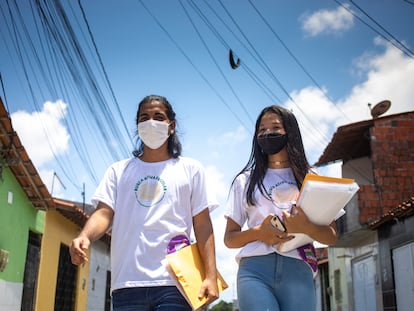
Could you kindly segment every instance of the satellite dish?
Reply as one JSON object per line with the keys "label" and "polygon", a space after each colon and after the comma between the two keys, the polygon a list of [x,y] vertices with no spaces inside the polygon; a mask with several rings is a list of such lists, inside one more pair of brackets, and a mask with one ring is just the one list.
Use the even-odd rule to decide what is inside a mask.
{"label": "satellite dish", "polygon": [[[388,111],[391,105],[391,102],[388,100],[383,100],[375,105],[371,110],[371,116],[374,118],[376,118]],[[369,108],[371,105],[372,104],[368,104]]]}

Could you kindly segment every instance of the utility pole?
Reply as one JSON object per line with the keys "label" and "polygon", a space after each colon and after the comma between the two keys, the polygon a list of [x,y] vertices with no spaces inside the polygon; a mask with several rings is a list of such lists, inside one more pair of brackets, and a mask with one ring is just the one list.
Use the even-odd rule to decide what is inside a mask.
{"label": "utility pole", "polygon": [[83,190],[81,194],[82,194],[83,202],[83,210],[85,213],[85,183],[83,183]]}

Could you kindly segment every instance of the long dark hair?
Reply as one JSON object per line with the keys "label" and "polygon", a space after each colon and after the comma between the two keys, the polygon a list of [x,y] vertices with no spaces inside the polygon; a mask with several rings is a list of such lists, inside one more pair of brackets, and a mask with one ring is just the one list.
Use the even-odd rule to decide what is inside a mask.
{"label": "long dark hair", "polygon": [[274,113],[280,116],[287,136],[287,151],[293,173],[299,190],[303,182],[305,176],[311,168],[305,154],[302,138],[296,118],[291,111],[282,107],[276,105],[272,105],[263,109],[256,120],[255,131],[252,142],[252,147],[250,156],[248,161],[244,168],[237,174],[232,183],[232,185],[237,177],[247,171],[251,172],[249,177],[248,186],[246,194],[246,199],[249,205],[255,205],[256,201],[253,194],[256,188],[257,187],[264,196],[267,196],[264,187],[263,182],[266,171],[268,167],[268,158],[267,154],[263,153],[257,141],[257,137],[260,124],[262,117],[268,113]]}
{"label": "long dark hair", "polygon": [[[136,127],[138,124],[139,116],[142,105],[149,103],[153,101],[157,101],[161,103],[165,107],[165,111],[169,120],[176,122],[176,126],[174,131],[168,138],[168,152],[171,157],[176,158],[180,156],[182,151],[182,146],[179,140],[177,132],[177,125],[176,114],[173,109],[172,106],[166,98],[162,96],[156,95],[150,95],[143,98],[139,104],[136,116]],[[139,138],[136,131],[137,141],[137,145],[139,142],[139,147],[133,151],[133,156],[138,157],[143,154],[144,144]]]}

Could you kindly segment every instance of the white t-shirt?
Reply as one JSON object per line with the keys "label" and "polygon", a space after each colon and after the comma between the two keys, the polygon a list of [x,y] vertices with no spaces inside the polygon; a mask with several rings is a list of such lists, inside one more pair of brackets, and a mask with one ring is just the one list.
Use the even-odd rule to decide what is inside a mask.
{"label": "white t-shirt", "polygon": [[[262,195],[258,189],[255,190],[254,197],[257,203],[254,207],[247,203],[246,196],[248,183],[249,173],[247,172],[238,176],[232,186],[227,206],[226,217],[230,217],[234,221],[241,227],[245,225],[250,229],[260,224],[270,214],[278,215],[282,219],[284,209],[289,212],[292,206],[296,201],[299,191],[291,168],[273,169],[268,168],[266,172],[263,182],[266,192],[272,200]],[[237,263],[241,258],[255,256],[264,255],[275,252],[287,256],[302,259],[296,250],[281,253],[277,249],[278,245],[271,246],[261,241],[254,241],[245,245],[236,256]]]}
{"label": "white t-shirt", "polygon": [[159,286],[175,285],[161,262],[169,250],[173,249],[178,240],[183,238],[189,241],[193,223],[191,218],[207,208],[214,210],[218,205],[212,193],[208,193],[203,166],[196,160],[184,157],[165,161],[149,163],[136,158],[129,159],[117,162],[110,166],[92,198],[92,202],[96,206],[100,200],[114,210],[111,247],[112,290],[128,287]]}

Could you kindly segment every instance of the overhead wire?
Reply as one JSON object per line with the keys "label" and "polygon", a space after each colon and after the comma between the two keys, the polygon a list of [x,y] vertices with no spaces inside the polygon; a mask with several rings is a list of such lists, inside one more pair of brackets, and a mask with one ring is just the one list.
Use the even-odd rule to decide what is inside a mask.
{"label": "overhead wire", "polygon": [[[69,98],[69,93],[76,94],[80,109],[89,108],[82,111],[86,117],[92,115],[94,122],[86,123],[90,127],[93,123],[105,129],[106,125],[112,118],[111,110],[104,100],[103,107],[92,104],[95,99],[101,100],[105,97],[84,53],[79,42],[77,42],[75,31],[68,26],[69,21],[59,1],[56,5],[61,7],[54,12],[49,12],[47,16],[42,19],[43,26],[48,30],[46,35],[48,39],[43,41],[49,44],[40,44],[44,56],[48,47],[53,56],[52,60],[40,59],[35,50],[33,43],[29,41],[27,50],[17,42],[24,41],[20,33],[15,38],[14,43],[17,47],[20,62],[24,71],[27,84],[30,90],[33,104],[37,105],[36,110],[40,111],[33,90],[34,86],[29,81],[30,72],[35,71],[33,66],[39,66],[43,82],[53,94],[58,94],[60,89]],[[244,123],[214,86],[200,70],[168,31],[148,8],[140,1],[142,6],[164,32],[210,88],[242,125]],[[125,123],[98,49],[80,0],[78,0],[79,6],[93,46],[100,66],[99,73],[103,73],[103,78],[122,121],[124,129],[128,133]],[[76,137],[74,142],[77,153],[84,155],[85,164],[92,162],[86,146],[80,138],[82,133],[78,132],[80,127],[75,123],[78,119],[68,119],[67,127],[71,129],[71,136]],[[227,12],[229,16],[251,48],[247,51],[252,50],[258,62],[274,80],[293,103],[297,105],[282,83],[273,73],[229,13]],[[232,92],[238,100],[247,115],[247,111],[240,99],[221,69],[203,37],[188,12],[179,0],[199,37]],[[256,84],[260,86],[268,97],[277,97],[269,87],[243,62],[241,68],[246,71]],[[300,62],[279,37],[274,30],[273,33],[301,68],[315,84],[318,88],[322,89],[314,78]],[[114,139],[122,142],[124,137],[121,133],[112,135],[109,130],[103,137],[106,143]],[[211,30],[225,47],[229,48],[228,43],[213,26]],[[35,62],[26,65],[29,50],[35,57]],[[189,2],[195,13],[200,14],[194,9],[198,6],[193,2]],[[39,84],[39,77],[33,73],[35,84]],[[46,79],[55,72],[57,79]],[[65,63],[67,67],[59,67],[57,63]],[[44,2],[46,7],[54,5],[50,2]],[[69,83],[65,83],[65,77],[69,81],[68,75],[72,78]],[[115,159],[119,154],[109,152]],[[16,21],[12,25],[16,34]],[[102,114],[98,117],[94,116],[93,112]],[[272,29],[267,21],[263,17],[264,22]],[[70,86],[76,92],[69,91]],[[81,104],[83,98],[86,105]],[[92,127],[90,133],[95,134]],[[42,40],[40,34],[38,40]]]}
{"label": "overhead wire", "polygon": [[[7,4],[11,23],[14,31],[9,33],[11,38],[15,37],[14,38],[13,42],[15,45],[15,50],[17,55],[20,62],[21,67],[23,71],[26,82],[28,86],[31,97],[31,101],[34,106],[36,111],[38,111],[39,107],[37,104],[35,93],[29,78],[29,72],[26,66],[22,52],[21,44],[18,42],[23,42],[18,29],[17,22],[12,12],[9,2],[7,0]],[[42,126],[45,134],[47,138],[47,142],[52,153],[56,158],[56,155],[51,144],[51,140],[49,139],[49,135],[41,119],[39,114],[35,114],[39,119],[40,123]],[[23,28],[25,28],[25,25],[17,5],[15,2],[16,7],[15,8],[18,12],[18,16],[20,19],[20,23],[23,24]],[[57,158],[58,165],[62,165]]]}
{"label": "overhead wire", "polygon": [[[11,15],[10,10],[5,10],[9,13],[8,16],[4,9],[2,5],[4,3],[0,1],[0,11],[3,18],[3,25],[6,27],[0,27],[0,33],[3,38],[3,42],[7,43],[7,34],[8,32],[10,38],[13,38],[13,32],[11,28],[10,27],[13,23],[9,20],[11,20]],[[11,56],[14,55],[14,54],[8,44],[5,44],[4,46],[9,56],[11,61],[12,67],[15,71],[15,75],[22,89],[24,89],[24,83],[22,80],[20,75],[17,70],[18,66],[15,61],[14,57]],[[26,98],[27,102],[31,101],[26,92],[22,92],[23,94]],[[14,40],[12,40],[12,45],[13,43],[14,50],[18,51],[17,50],[16,44]],[[6,31],[7,33],[3,32]]]}
{"label": "overhead wire", "polygon": [[286,97],[292,101],[294,101],[290,94],[285,87],[272,71],[260,55],[257,50],[251,42],[247,37],[244,32],[235,20],[221,0],[218,0],[218,1],[225,12],[230,19],[236,27],[242,36],[256,56],[259,61],[267,72],[273,79],[286,96]]}
{"label": "overhead wire", "polygon": [[[81,10],[83,19],[85,23],[92,43],[96,54],[98,58],[100,66],[104,75],[105,80],[108,87],[117,112],[118,112],[119,117],[122,124],[126,133],[129,133],[129,131],[124,118],[121,111],[119,104],[117,100],[113,89],[106,70],[104,65],[99,51],[94,37],[90,26],[88,21],[83,7],[81,3],[81,0],[78,0],[78,3]],[[133,144],[133,140],[132,138],[129,134],[128,137],[130,140],[132,146]]]}
{"label": "overhead wire", "polygon": [[414,58],[414,52],[402,42],[398,39],[384,27],[379,23],[377,21],[358,5],[353,0],[349,0],[352,4],[374,23],[376,25],[390,37],[393,39],[388,41],[392,41],[397,43],[402,49],[402,50],[406,51],[406,55],[411,57]]}
{"label": "overhead wire", "polygon": [[240,117],[233,111],[231,107],[223,97],[194,63],[188,55],[172,36],[168,31],[161,23],[148,7],[144,4],[142,0],[138,0],[140,3],[151,17],[167,36],[176,47],[202,79],[211,89],[225,106],[226,106],[235,118],[242,124],[244,123]]}
{"label": "overhead wire", "polygon": [[[26,40],[23,40],[20,36],[18,37],[17,23],[12,15],[13,26],[14,24],[16,31],[16,36],[14,41],[16,45],[16,49],[17,55],[20,55],[19,59],[26,79],[26,84],[28,85],[32,99],[30,100],[34,106],[34,110],[40,112],[41,109],[37,103],[38,100],[35,95],[34,89],[31,82],[32,79],[29,78],[29,74],[27,69],[25,63],[23,56],[21,52],[22,49],[19,42],[29,42],[32,52],[35,57],[36,63],[39,67],[43,67],[39,64],[41,63],[31,38],[28,34],[27,27],[23,18],[20,13],[20,9],[15,2],[15,9],[18,13],[18,17],[20,18],[20,24],[24,30],[24,32],[26,35]],[[58,165],[69,181],[73,183],[72,179],[70,178],[68,173],[70,166],[68,165],[64,165],[61,158],[57,157],[55,150],[53,146],[50,133],[44,125],[44,123],[40,114],[36,114],[36,117],[39,118],[40,123],[43,129],[43,131],[47,139],[46,140],[49,146],[50,151],[55,159]],[[39,84],[39,80],[35,73],[35,70],[31,66],[34,80]],[[40,71],[44,74],[41,80],[48,81],[48,76],[45,75],[43,70]],[[26,59],[29,59],[29,57],[26,53]],[[28,61],[29,65],[33,63]],[[50,83],[48,83],[48,84],[50,88]],[[10,11],[12,16],[11,9]],[[27,49],[23,49],[25,51]]]}
{"label": "overhead wire", "polygon": [[3,96],[5,105],[7,110],[7,114],[9,114],[10,110],[8,104],[7,98],[4,86],[4,82],[0,71],[0,81],[2,89]]}
{"label": "overhead wire", "polygon": [[[267,65],[263,65],[264,61],[262,62],[257,58],[260,56],[257,56],[248,49],[244,43],[232,30],[222,18],[210,4],[206,1],[205,3],[213,13],[215,16],[226,28],[240,43],[246,50],[258,63],[262,68]],[[192,1],[192,5],[196,8],[195,10],[211,31],[226,48],[230,48],[226,41],[222,36],[219,31],[216,30],[216,28],[208,19],[203,13],[201,9],[197,6],[196,2]],[[268,95],[270,99],[273,99],[271,95],[275,96],[275,95],[261,80],[248,66],[245,61],[241,67],[241,68],[245,70],[254,82],[256,82],[259,86],[262,82],[264,87],[262,89],[266,95]],[[304,127],[309,126],[314,129],[314,125],[312,125],[308,117],[305,115],[309,124],[305,124]],[[312,140],[317,144],[322,144],[315,136],[311,136]],[[325,134],[321,133],[322,137]],[[281,103],[280,99],[277,101]],[[325,137],[326,141],[329,139]],[[263,69],[266,71],[266,68]],[[268,93],[267,90],[270,90]]]}
{"label": "overhead wire", "polygon": [[182,3],[182,1],[180,0],[180,3],[186,15],[198,36],[200,40],[204,46],[222,77],[233,94],[242,109],[245,113],[248,118],[248,119],[254,126],[255,122],[251,117],[245,106],[225,75],[213,55],[205,40],[204,40],[202,35],[201,35],[189,13]]}
{"label": "overhead wire", "polygon": [[[103,94],[99,87],[93,72],[84,53],[73,29],[59,1],[55,2],[57,6],[55,7],[56,13],[60,21],[63,28],[62,33],[67,33],[67,38],[63,37],[60,32],[56,32],[57,35],[55,39],[61,53],[78,88],[87,105],[89,111],[89,115],[95,120],[99,132],[107,143],[118,141],[120,143],[118,148],[107,148],[109,152],[114,160],[125,157],[129,153],[122,142],[124,141],[119,129],[112,127],[113,119],[113,115]],[[48,24],[48,29],[52,34],[57,24]],[[70,55],[65,51],[69,51],[74,54]],[[91,100],[93,96],[96,100]]]}
{"label": "overhead wire", "polygon": [[[350,120],[340,107],[338,107],[336,103],[335,103],[331,100],[326,92],[304,66],[294,54],[288,47],[281,38],[271,26],[260,12],[252,2],[251,0],[247,1],[250,3],[256,12],[278,40],[288,53],[302,70],[310,79],[316,86],[330,103],[332,103],[341,113],[347,120]],[[352,165],[350,165],[355,171],[359,172],[360,175],[363,176],[368,179],[369,178],[366,173]]]}
{"label": "overhead wire", "polygon": [[[252,79],[263,91],[270,99],[276,102],[282,102],[282,100],[264,83],[262,79],[256,75],[245,60],[240,67],[241,69],[246,71],[247,73]],[[190,2],[193,7],[195,11],[200,17],[222,45],[228,50],[232,49],[230,46],[212,23],[208,19],[200,8],[198,6],[196,1]],[[225,27],[245,49],[260,65],[260,62],[252,52],[248,49],[244,43],[233,31],[209,3],[208,1],[204,2],[214,15]]]}
{"label": "overhead wire", "polygon": [[[93,169],[93,162],[89,155],[87,147],[82,138],[84,134],[80,132],[81,127],[78,118],[74,117],[76,114],[67,113],[67,117],[60,109],[61,119],[64,123],[68,131],[75,149],[75,154],[78,155],[84,165],[87,165],[86,171],[89,171],[90,178],[96,183],[96,173]],[[59,92],[63,97],[68,99],[72,97],[77,97],[72,101],[82,103],[76,90],[73,86],[71,79],[68,79],[69,76],[66,71],[65,66],[58,66],[59,58],[60,60],[59,53],[55,50],[52,40],[45,40],[45,44],[48,48],[48,52],[44,51],[45,55],[49,55],[51,66],[53,70],[54,81],[58,84]],[[77,175],[72,168],[71,172],[73,174],[70,179],[65,172],[65,175],[76,188],[81,189],[71,180],[76,178]],[[89,127],[89,122],[84,122],[84,126]],[[94,133],[90,129],[87,133]],[[70,93],[67,88],[72,88]],[[45,63],[49,66],[49,61]],[[67,166],[71,167],[70,162]]]}
{"label": "overhead wire", "polygon": [[[232,21],[248,44],[253,51],[256,55],[268,73],[274,80],[286,95],[290,102],[292,102],[302,114],[307,121],[309,122],[309,126],[314,129],[320,134],[322,139],[326,142],[329,142],[329,138],[317,127],[313,123],[307,114],[298,104],[290,94],[285,87],[272,71],[260,55],[257,50],[244,33],[238,24],[234,19],[230,13],[221,0],[218,1],[228,16]],[[316,139],[315,142],[321,145],[321,142]]]}
{"label": "overhead wire", "polygon": [[[281,39],[273,29],[256,8],[255,7],[256,12],[260,15],[262,16],[263,21],[267,24],[269,28],[271,28],[272,33],[277,37],[279,41],[294,59],[298,64],[299,66],[308,76],[322,92],[325,96],[326,98],[327,96],[315,79],[314,79],[306,69],[300,62],[296,56],[292,53],[285,43]],[[296,105],[302,113],[307,121],[309,122],[309,126],[311,127],[320,133],[325,140],[326,144],[330,141],[323,132],[320,131],[318,127],[316,127],[310,119],[302,109],[297,105],[293,99],[292,100]],[[362,176],[368,177],[362,170],[358,169],[352,165],[349,165],[354,169],[359,172]],[[319,143],[319,142],[314,135],[309,136],[311,137]],[[331,102],[329,98],[327,99]],[[234,23],[236,23],[233,19]],[[251,4],[254,6],[252,3]]]}
{"label": "overhead wire", "polygon": [[[68,46],[66,49],[61,49],[60,47],[53,44],[58,38],[63,36],[63,32],[59,33],[59,32],[56,26],[58,22],[58,18],[54,13],[48,6],[43,7],[38,3],[37,7],[39,15],[42,21],[44,28],[44,32],[45,36],[49,39],[48,42],[52,43],[53,48],[53,53],[49,54],[50,56],[54,56],[53,59],[56,59],[56,62],[64,64],[66,62],[60,62],[60,56],[62,55],[62,51],[70,51]],[[79,135],[73,135],[75,133],[71,130],[77,128],[75,127],[68,126],[67,129],[71,134],[72,142],[77,154],[80,158],[85,170],[89,173],[90,178],[97,184],[97,175],[93,168],[94,168],[93,163],[88,155],[86,146],[83,142]],[[57,73],[62,71],[67,68],[64,66],[57,66]],[[62,83],[62,85],[71,85],[70,81],[65,82],[67,83]],[[64,175],[70,180],[67,173]],[[64,122],[68,124],[65,118],[63,118]],[[64,72],[61,76],[67,76]],[[52,19],[53,24],[49,23]],[[72,62],[75,62],[74,58]],[[57,47],[57,50],[54,48]]]}
{"label": "overhead wire", "polygon": [[406,46],[400,43],[398,45],[397,42],[401,42],[399,40],[395,41],[388,38],[383,34],[376,29],[365,21],[359,16],[346,6],[344,4],[337,0],[332,0],[335,2],[346,10],[356,18],[362,23],[364,24],[376,33],[382,38],[393,45],[395,47],[407,56],[411,58],[414,58],[414,53],[409,49],[403,48]]}
{"label": "overhead wire", "polygon": [[305,67],[301,62],[290,49],[284,41],[277,33],[267,20],[265,18],[261,12],[256,7],[251,0],[248,0],[248,1],[255,11],[259,16],[268,28],[295,62],[305,74],[314,84],[320,91],[328,101],[336,107],[345,118],[349,121],[350,119],[344,112],[329,96],[325,90],[316,80],[313,76]]}
{"label": "overhead wire", "polygon": [[[103,143],[94,148],[94,157],[110,153],[111,162],[127,156],[127,152],[124,136],[132,142],[129,130],[125,136],[112,127],[114,120],[114,115],[105,101],[103,94],[85,55],[67,16],[60,1],[35,1],[36,15],[32,12],[34,23],[33,29],[38,35],[37,48],[35,48],[33,38],[29,35],[17,4],[12,9],[8,0],[7,2],[9,14],[12,20],[10,34],[14,33],[12,43],[25,77],[24,84],[28,87],[32,99],[27,102],[32,102],[35,111],[41,111],[36,93],[40,93],[41,97],[46,98],[43,89],[48,90],[56,99],[58,94],[66,94],[67,99],[78,97],[78,99],[72,102],[70,108],[78,101],[78,117],[72,117],[74,113],[63,117],[64,111],[59,111],[61,119],[70,135],[74,148],[90,178],[97,184],[97,177],[92,159],[84,140],[85,134],[79,131],[80,127],[78,123],[79,117],[90,118],[83,124],[88,127],[94,124],[96,130],[91,128],[87,137],[98,134],[96,142],[100,141],[103,136]],[[98,55],[101,70],[96,72],[104,72],[104,80],[111,94],[113,101],[117,103],[90,27],[89,28],[89,41],[93,40],[94,52]],[[70,162],[64,163],[56,154],[52,146],[50,146],[51,151],[60,168],[71,183],[75,185],[72,181],[73,176],[69,176],[68,168],[71,168]],[[83,21],[89,26],[84,10],[83,13]],[[51,144],[50,135],[46,133],[47,141]],[[22,30],[18,30],[17,24],[23,25]],[[46,88],[41,87],[40,79],[45,84]],[[121,121],[126,129],[125,122],[122,116]],[[121,146],[113,148],[115,142]],[[101,152],[96,151],[105,145]],[[41,59],[40,56],[50,55]],[[1,11],[4,16],[3,5]],[[118,106],[118,115],[121,115]],[[33,9],[32,2],[29,3]],[[28,59],[33,60],[26,63]],[[90,123],[91,119],[96,121]]]}

